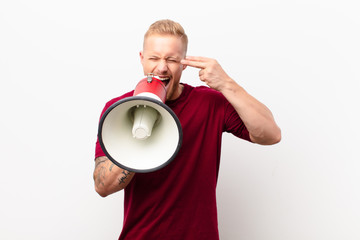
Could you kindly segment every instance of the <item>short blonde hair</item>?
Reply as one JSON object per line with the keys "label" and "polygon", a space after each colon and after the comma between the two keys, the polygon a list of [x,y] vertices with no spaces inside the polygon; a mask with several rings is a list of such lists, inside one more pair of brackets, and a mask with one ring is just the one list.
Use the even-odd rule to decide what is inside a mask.
{"label": "short blonde hair", "polygon": [[160,20],[155,22],[151,25],[147,31],[144,36],[144,42],[147,37],[151,35],[157,34],[162,35],[170,35],[180,37],[184,45],[185,49],[185,53],[186,53],[188,44],[188,38],[182,26],[178,23],[168,19],[163,19],[165,20]]}

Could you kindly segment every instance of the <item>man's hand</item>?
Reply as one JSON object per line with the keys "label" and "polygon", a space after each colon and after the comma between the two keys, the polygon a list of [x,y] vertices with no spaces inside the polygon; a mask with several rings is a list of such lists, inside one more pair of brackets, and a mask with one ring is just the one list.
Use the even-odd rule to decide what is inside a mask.
{"label": "man's hand", "polygon": [[187,56],[185,59],[181,60],[181,64],[188,66],[194,67],[200,69],[199,73],[199,77],[201,81],[205,82],[209,87],[219,91],[221,92],[226,86],[229,83],[233,82],[233,81],[226,73],[217,61],[214,59],[202,57]]}

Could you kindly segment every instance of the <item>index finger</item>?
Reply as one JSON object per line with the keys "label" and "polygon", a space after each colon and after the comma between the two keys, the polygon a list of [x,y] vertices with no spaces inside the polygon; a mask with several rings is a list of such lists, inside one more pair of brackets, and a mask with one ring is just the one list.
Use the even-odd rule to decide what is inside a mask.
{"label": "index finger", "polygon": [[201,57],[188,56],[180,62],[182,63],[182,64],[193,67],[204,69],[206,66],[206,62],[207,58]]}

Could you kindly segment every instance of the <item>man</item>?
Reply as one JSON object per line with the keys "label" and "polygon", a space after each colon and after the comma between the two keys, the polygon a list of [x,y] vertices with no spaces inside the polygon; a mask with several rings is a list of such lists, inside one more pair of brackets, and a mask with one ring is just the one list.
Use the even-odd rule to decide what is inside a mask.
{"label": "man", "polygon": [[[151,173],[133,173],[119,168],[107,159],[97,141],[94,177],[96,191],[103,197],[118,191],[125,189],[124,207],[124,222],[122,231],[119,239],[163,239],[170,240],[205,239],[210,240],[219,238],[217,222],[216,195],[216,186],[220,160],[221,136],[224,131],[229,132],[240,138],[256,143],[266,145],[274,144],[280,141],[281,133],[269,109],[250,95],[230,77],[225,72],[216,60],[202,57],[186,57],[188,39],[181,25],[170,20],[161,20],[152,24],[145,35],[143,49],[140,53],[140,59],[145,74],[152,73],[160,77],[166,86],[167,93],[166,104],[175,112],[181,123],[183,131],[183,142],[180,150],[175,159],[166,167]],[[193,87],[184,83],[180,83],[182,72],[187,67],[194,67],[199,69],[199,79],[204,82],[209,86]],[[104,108],[103,113],[110,105],[123,98],[132,96],[133,90],[108,102]]]}

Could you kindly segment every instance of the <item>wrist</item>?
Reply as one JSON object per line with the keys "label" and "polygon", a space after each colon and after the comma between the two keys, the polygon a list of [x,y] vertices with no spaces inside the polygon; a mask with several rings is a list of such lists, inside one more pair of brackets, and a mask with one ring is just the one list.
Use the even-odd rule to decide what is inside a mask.
{"label": "wrist", "polygon": [[225,80],[224,80],[222,88],[219,91],[225,95],[238,92],[242,89],[232,78],[229,77]]}

